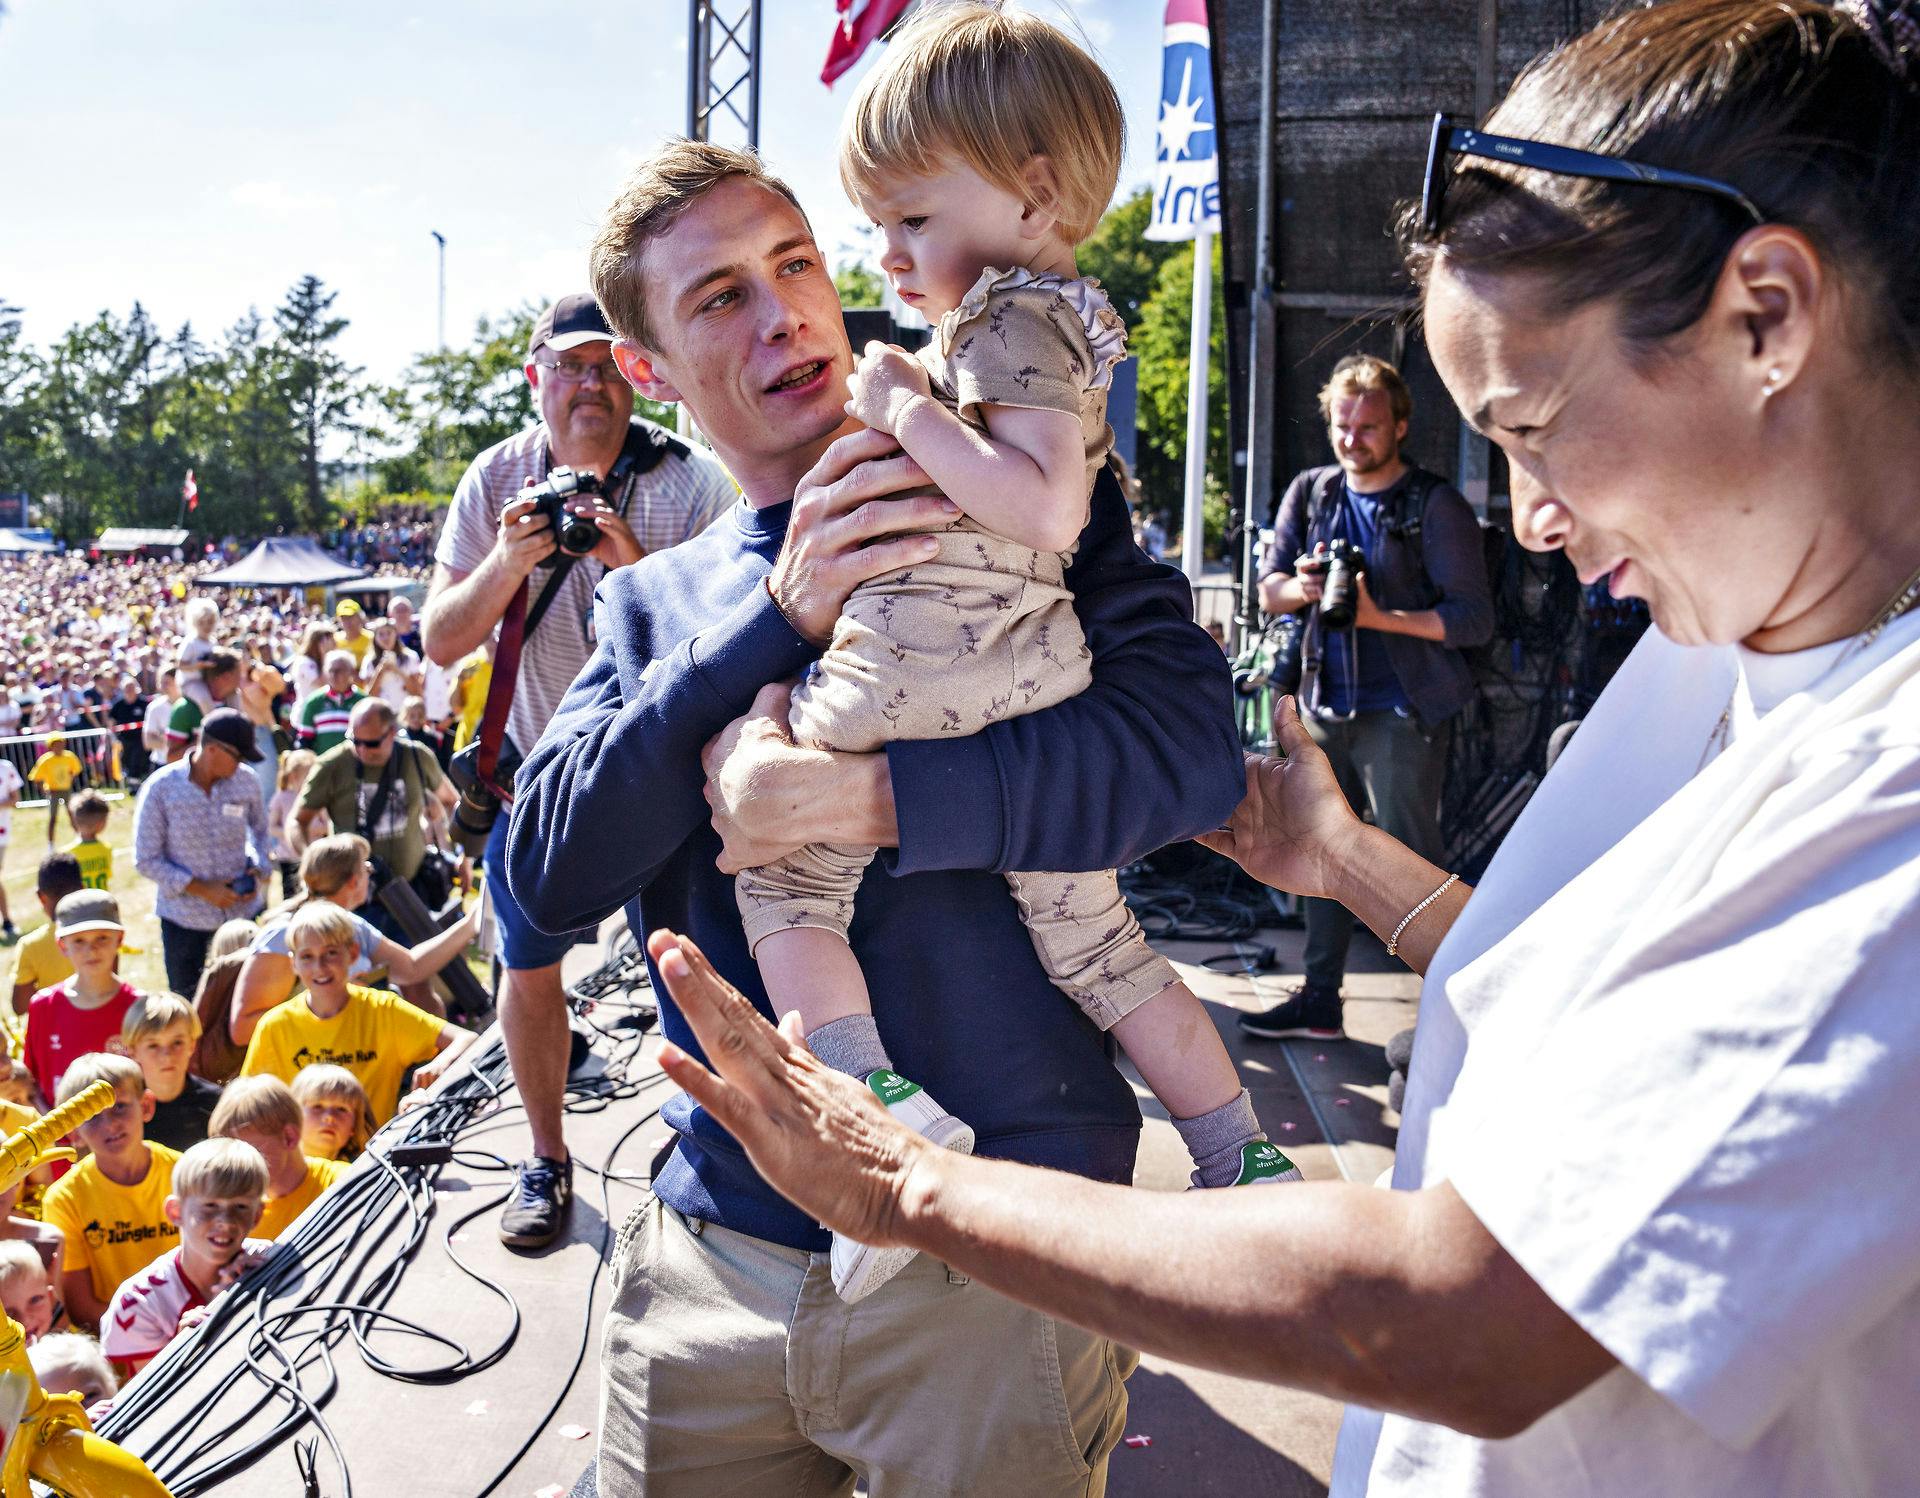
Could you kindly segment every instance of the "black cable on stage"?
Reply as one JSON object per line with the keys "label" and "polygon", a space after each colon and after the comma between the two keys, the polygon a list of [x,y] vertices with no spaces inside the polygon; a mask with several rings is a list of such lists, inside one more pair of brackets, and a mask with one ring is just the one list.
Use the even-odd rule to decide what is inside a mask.
{"label": "black cable on stage", "polygon": [[[101,1424],[101,1433],[141,1453],[178,1498],[190,1498],[249,1466],[308,1423],[333,1459],[346,1495],[353,1491],[348,1459],[322,1411],[339,1387],[332,1349],[349,1337],[369,1369],[402,1382],[449,1383],[493,1365],[510,1351],[522,1323],[512,1293],[461,1259],[449,1242],[454,1232],[505,1198],[493,1195],[446,1225],[443,1245],[451,1262],[509,1308],[510,1327],[495,1345],[476,1355],[455,1339],[385,1309],[427,1233],[439,1164],[396,1164],[389,1155],[396,1145],[440,1145],[452,1154],[460,1140],[521,1108],[505,1098],[508,1069],[497,1033],[433,1098],[383,1127],[361,1162],[309,1213],[276,1253],[219,1302],[206,1322],[168,1348]],[[651,1005],[631,1001],[610,1025],[586,1015],[585,1023],[611,1050],[602,1073],[568,1082],[568,1112],[595,1112],[665,1085],[664,1073],[634,1080],[627,1073],[655,1016]],[[659,1116],[655,1107],[636,1117],[597,1166],[576,1162],[601,1179],[603,1228],[572,1367],[547,1411],[484,1491],[493,1492],[532,1445],[573,1386],[590,1344],[593,1302],[612,1237],[611,1183],[645,1181],[615,1169],[617,1156],[633,1135]],[[128,1438],[193,1382],[208,1358],[241,1338],[240,1361],[199,1398],[194,1415],[172,1421],[148,1450]],[[428,1366],[404,1366],[376,1351],[368,1340],[377,1332],[438,1344],[453,1356]],[[606,977],[600,1002],[638,989],[630,954],[616,948],[613,959],[592,977]],[[293,1448],[304,1491],[318,1493],[316,1440]],[[275,1402],[286,1407],[270,1428],[226,1452],[223,1447]],[[499,1156],[460,1152],[462,1163],[510,1170]],[[244,1382],[259,1391],[236,1415],[226,1406]],[[298,1279],[302,1293],[288,1305],[274,1305]]]}

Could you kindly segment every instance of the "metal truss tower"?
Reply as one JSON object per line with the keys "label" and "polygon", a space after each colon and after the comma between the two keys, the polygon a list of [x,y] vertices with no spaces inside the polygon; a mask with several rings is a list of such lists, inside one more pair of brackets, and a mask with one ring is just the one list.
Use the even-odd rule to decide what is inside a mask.
{"label": "metal truss tower", "polygon": [[690,138],[758,148],[759,140],[760,63],[762,0],[690,0],[687,134]]}

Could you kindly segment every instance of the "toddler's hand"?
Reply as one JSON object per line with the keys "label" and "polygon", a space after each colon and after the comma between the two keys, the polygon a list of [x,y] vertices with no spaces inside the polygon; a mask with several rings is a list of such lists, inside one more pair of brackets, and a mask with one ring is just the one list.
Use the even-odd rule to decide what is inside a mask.
{"label": "toddler's hand", "polygon": [[898,347],[871,340],[848,378],[850,397],[844,410],[873,429],[897,435],[896,425],[915,397],[930,396],[930,381],[925,367]]}

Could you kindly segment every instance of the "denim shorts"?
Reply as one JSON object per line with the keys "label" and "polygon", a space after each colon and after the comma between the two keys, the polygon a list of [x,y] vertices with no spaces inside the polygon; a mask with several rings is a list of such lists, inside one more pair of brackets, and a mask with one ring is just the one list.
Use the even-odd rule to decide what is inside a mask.
{"label": "denim shorts", "polygon": [[485,854],[488,887],[499,935],[499,954],[506,969],[516,971],[534,970],[559,963],[575,945],[590,944],[597,939],[597,927],[553,935],[533,927],[512,896],[504,874],[509,813],[504,807],[492,827]]}

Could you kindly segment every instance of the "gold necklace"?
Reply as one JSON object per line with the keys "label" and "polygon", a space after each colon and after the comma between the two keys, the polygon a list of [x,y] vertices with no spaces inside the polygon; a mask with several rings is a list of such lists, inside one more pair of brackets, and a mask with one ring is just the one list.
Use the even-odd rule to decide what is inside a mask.
{"label": "gold necklace", "polygon": [[[1916,570],[1869,623],[1848,645],[1828,668],[1821,673],[1820,679],[1836,670],[1856,653],[1869,645],[1891,624],[1920,602],[1920,570]],[[1703,769],[1712,757],[1727,746],[1738,682],[1730,692],[1727,702],[1710,733],[1696,771]]]}

